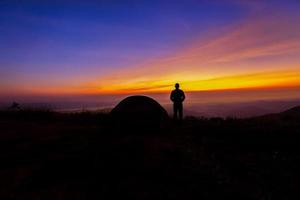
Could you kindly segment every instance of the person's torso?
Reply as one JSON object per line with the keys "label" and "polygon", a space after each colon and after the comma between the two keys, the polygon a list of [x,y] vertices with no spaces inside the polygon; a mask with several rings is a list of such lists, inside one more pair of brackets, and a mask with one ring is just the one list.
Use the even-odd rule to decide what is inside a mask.
{"label": "person's torso", "polygon": [[178,89],[179,90],[173,90],[172,93],[172,98],[174,102],[182,102],[183,101],[183,97],[184,95],[182,90]]}

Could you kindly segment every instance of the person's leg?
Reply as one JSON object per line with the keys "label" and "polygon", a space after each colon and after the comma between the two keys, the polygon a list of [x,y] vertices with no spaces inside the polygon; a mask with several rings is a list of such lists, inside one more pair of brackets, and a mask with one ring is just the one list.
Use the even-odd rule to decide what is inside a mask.
{"label": "person's leg", "polygon": [[183,105],[181,104],[179,105],[178,106],[179,117],[180,121],[181,121],[183,117]]}
{"label": "person's leg", "polygon": [[173,119],[176,120],[177,119],[177,115],[178,109],[176,104],[174,102],[173,107]]}

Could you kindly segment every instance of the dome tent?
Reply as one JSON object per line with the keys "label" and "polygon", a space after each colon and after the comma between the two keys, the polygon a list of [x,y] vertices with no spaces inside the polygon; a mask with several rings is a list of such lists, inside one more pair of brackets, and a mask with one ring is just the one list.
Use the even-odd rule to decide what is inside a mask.
{"label": "dome tent", "polygon": [[149,130],[157,129],[163,126],[168,119],[169,118],[167,112],[158,102],[151,98],[146,96],[129,96],[121,101],[111,112],[112,120],[113,118],[114,125],[120,128],[125,128],[133,130],[138,130],[142,129],[146,131]]}

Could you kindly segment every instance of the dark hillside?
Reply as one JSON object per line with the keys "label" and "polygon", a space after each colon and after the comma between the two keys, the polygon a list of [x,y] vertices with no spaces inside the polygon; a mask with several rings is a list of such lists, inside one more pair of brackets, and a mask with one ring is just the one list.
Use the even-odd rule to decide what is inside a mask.
{"label": "dark hillside", "polygon": [[[0,169],[0,199],[127,199],[235,199],[239,200],[254,199],[264,200],[300,199],[299,189],[300,185],[300,118],[297,118],[299,109],[295,108],[286,112],[250,119],[195,118],[191,117],[186,118],[181,125],[175,123],[154,132],[146,127],[138,130],[141,134],[119,134],[120,129],[114,129],[109,115],[100,113],[75,113],[65,114],[48,111],[34,111],[0,112],[0,128],[1,132],[0,149],[1,164]],[[288,113],[292,113],[294,117],[282,117]]]}

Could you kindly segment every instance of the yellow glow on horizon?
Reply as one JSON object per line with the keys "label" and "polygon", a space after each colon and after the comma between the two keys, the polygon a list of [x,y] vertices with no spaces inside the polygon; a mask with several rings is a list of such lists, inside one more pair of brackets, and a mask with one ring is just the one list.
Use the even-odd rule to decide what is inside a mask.
{"label": "yellow glow on horizon", "polygon": [[152,80],[129,80],[122,84],[110,83],[106,83],[107,87],[98,88],[92,93],[110,94],[108,93],[115,94],[133,93],[148,92],[164,92],[169,91],[172,89],[175,82],[179,82],[186,91],[200,91],[221,90],[236,89],[259,88],[275,88],[277,87],[282,88],[287,87],[300,86],[300,70],[288,70],[284,71],[266,72],[257,73],[228,76],[214,78],[204,79],[195,80],[191,75],[190,80],[186,78],[181,81],[173,77],[166,77],[156,81]]}
{"label": "yellow glow on horizon", "polygon": [[198,76],[198,80],[196,74],[187,74],[181,78],[181,74],[176,77],[176,74],[165,76],[144,78],[128,79],[129,80],[124,79],[118,82],[112,81],[102,82],[102,87],[100,87],[95,83],[91,83],[88,85],[83,85],[76,87],[48,87],[47,89],[40,87],[29,88],[23,93],[29,95],[48,95],[52,96],[75,95],[94,95],[127,94],[156,93],[169,93],[174,87],[174,83],[179,82],[183,90],[187,92],[198,91],[214,91],[235,90],[240,91],[250,89],[273,89],[280,88],[280,89],[296,87],[300,87],[300,70],[296,69],[292,70],[270,71],[266,72],[232,75],[215,77],[211,76],[203,77]]}

